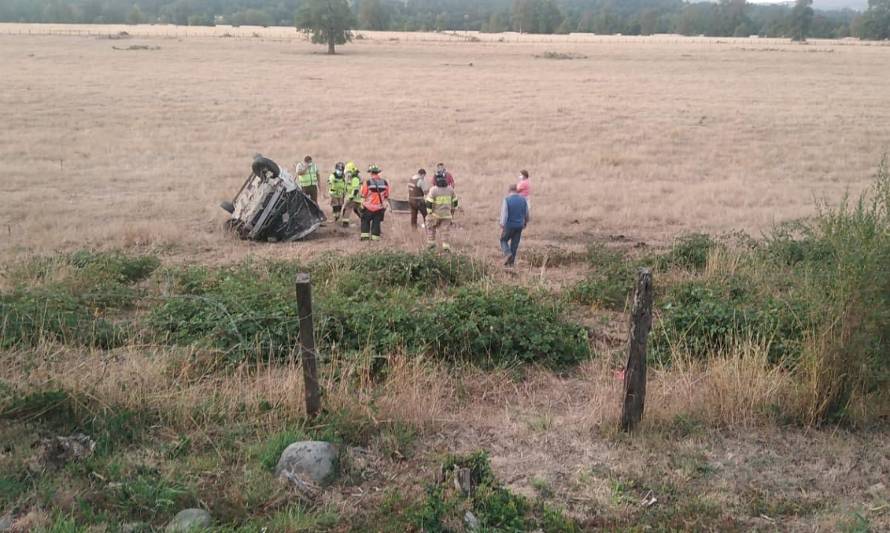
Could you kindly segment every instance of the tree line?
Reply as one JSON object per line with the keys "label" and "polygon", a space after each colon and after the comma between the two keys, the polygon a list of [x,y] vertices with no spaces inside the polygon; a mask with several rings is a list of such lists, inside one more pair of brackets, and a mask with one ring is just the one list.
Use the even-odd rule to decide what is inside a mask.
{"label": "tree line", "polygon": [[[642,35],[669,33],[688,35],[838,38],[852,36],[868,39],[890,39],[890,0],[869,0],[868,9],[862,13],[850,10],[813,11],[810,0],[798,0],[794,6],[753,4],[740,0],[694,3],[681,0],[489,0],[483,3],[476,0],[353,0],[346,2],[352,27],[357,29],[403,31],[463,31],[545,33],[584,33]],[[297,20],[301,9],[326,9],[335,4],[342,12],[342,2],[315,0],[3,0],[0,4],[0,22],[96,23],[152,23],[190,25],[229,25],[292,26]]]}

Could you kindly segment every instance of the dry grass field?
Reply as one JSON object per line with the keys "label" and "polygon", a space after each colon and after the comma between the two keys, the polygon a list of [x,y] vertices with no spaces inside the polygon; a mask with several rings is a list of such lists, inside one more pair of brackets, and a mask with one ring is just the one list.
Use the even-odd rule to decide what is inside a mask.
{"label": "dry grass field", "polygon": [[[526,236],[527,243],[575,245],[617,234],[639,241],[662,243],[685,231],[763,230],[773,222],[812,214],[816,198],[834,199],[867,183],[890,138],[890,48],[837,41],[799,45],[755,39],[605,38],[511,36],[508,42],[470,42],[441,35],[367,34],[331,58],[287,28],[189,29],[162,27],[0,26],[0,117],[0,188],[3,194],[1,256],[86,247],[159,249],[185,259],[230,260],[248,253],[295,256],[331,248],[354,249],[353,235],[327,228],[310,245],[258,246],[231,240],[220,229],[225,213],[216,206],[236,192],[256,151],[290,165],[309,152],[326,173],[337,159],[379,164],[401,198],[407,178],[419,167],[445,161],[456,177],[463,207],[455,240],[461,249],[494,254],[498,205],[505,188],[523,167],[532,172],[536,221]],[[405,217],[391,216],[384,226],[391,243],[413,248]],[[539,57],[550,51],[577,55],[569,61]],[[93,35],[37,35],[48,32],[91,31]],[[125,29],[132,38],[111,40],[95,34],[115,35]]]}

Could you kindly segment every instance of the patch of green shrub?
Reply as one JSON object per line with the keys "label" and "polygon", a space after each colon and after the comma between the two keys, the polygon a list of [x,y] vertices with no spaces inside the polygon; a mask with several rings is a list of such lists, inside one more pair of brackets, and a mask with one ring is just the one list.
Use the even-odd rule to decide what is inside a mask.
{"label": "patch of green shrub", "polygon": [[458,291],[453,297],[440,302],[432,302],[425,310],[425,328],[418,332],[421,336],[418,342],[423,343],[432,335],[431,344],[433,353],[446,360],[463,360],[488,365],[506,365],[522,363],[536,363],[552,368],[562,368],[575,364],[589,356],[588,334],[584,327],[564,321],[558,304],[548,302],[549,298],[514,287],[500,287],[488,290],[470,287]]}
{"label": "patch of green shrub", "polygon": [[359,274],[362,283],[383,287],[404,287],[425,290],[465,285],[481,279],[486,275],[487,268],[480,262],[459,254],[439,254],[432,252],[413,253],[391,251],[385,252],[364,253],[342,256],[334,256],[314,262],[310,266],[311,272],[325,285],[340,284],[345,272]]}
{"label": "patch of green shrub", "polygon": [[71,344],[108,348],[122,345],[127,339],[126,329],[100,316],[94,303],[81,296],[72,295],[63,289],[55,287],[42,287],[33,289],[16,289],[9,293],[0,295],[0,347],[5,349],[24,346],[34,346],[45,340]]}
{"label": "patch of green shrub", "polygon": [[296,309],[293,295],[280,284],[274,283],[249,266],[244,265],[236,268],[211,269],[190,267],[180,271],[172,271],[168,277],[170,283],[169,292],[163,296],[163,303],[152,309],[147,319],[149,326],[164,336],[169,341],[180,344],[200,343],[221,348],[242,355],[249,351],[279,355],[288,353],[294,345],[298,329]]}
{"label": "patch of green shrub", "polygon": [[16,502],[18,498],[29,490],[30,484],[26,480],[19,477],[8,475],[0,475],[0,508],[10,508]]}
{"label": "patch of green shrub", "polygon": [[[99,253],[82,251],[58,258],[36,258],[13,268],[8,275],[15,286],[11,291],[0,294],[0,347],[33,346],[45,340],[70,344],[109,348],[121,345],[127,340],[126,328],[114,323],[105,316],[109,310],[131,309],[144,292],[132,285],[146,278],[160,265],[159,259],[152,256],[128,256],[118,253]],[[55,272],[67,268],[63,276],[53,280]]]}
{"label": "patch of green shrub", "polygon": [[701,233],[693,233],[678,237],[674,242],[670,250],[659,258],[658,265],[660,269],[677,268],[700,272],[706,266],[710,250],[718,245],[709,235]]}
{"label": "patch of green shrub", "polygon": [[283,451],[292,443],[303,440],[306,440],[311,437],[301,428],[290,428],[274,434],[268,437],[265,441],[253,448],[251,452],[252,457],[262,465],[262,467],[270,471],[274,470]]}
{"label": "patch of green shrub", "polygon": [[152,521],[171,515],[180,509],[196,505],[197,501],[192,489],[179,482],[164,478],[156,469],[138,466],[134,475],[129,476],[121,481],[112,496],[111,507],[123,515],[131,519]]}
{"label": "patch of green shrub", "polygon": [[68,259],[69,263],[80,271],[84,277],[105,281],[113,281],[124,284],[132,284],[148,278],[160,265],[160,260],[155,256],[148,255],[138,256],[131,256],[116,252],[95,252],[85,250],[72,253]]}
{"label": "patch of green shrub", "polygon": [[[467,361],[485,365],[505,365],[534,362],[553,367],[565,367],[589,355],[586,330],[562,320],[560,307],[522,289],[509,287],[487,290],[473,285],[448,292],[431,293],[419,289],[464,282],[476,275],[471,263],[457,257],[433,259],[434,255],[424,254],[418,264],[428,265],[415,270],[407,253],[397,272],[383,275],[384,262],[370,256],[357,258],[350,268],[337,267],[336,283],[329,280],[316,287],[315,304],[316,341],[323,349],[386,355],[396,352],[427,353],[447,361]],[[150,312],[148,326],[173,342],[184,344],[205,343],[239,355],[258,352],[279,357],[290,353],[298,343],[298,317],[291,285],[281,278],[282,266],[277,266],[275,278],[247,264],[236,268],[213,270],[192,268],[168,274],[166,301]],[[366,275],[350,270],[357,265],[381,271],[385,283],[369,283]]]}
{"label": "patch of green shrub", "polygon": [[587,255],[591,270],[587,277],[573,285],[568,290],[566,296],[570,301],[583,305],[594,305],[613,310],[619,311],[625,308],[628,297],[633,290],[635,268],[624,256],[620,251],[611,250],[601,245],[590,247]]}
{"label": "patch of green shrub", "polygon": [[803,332],[802,320],[806,311],[800,303],[785,299],[762,297],[748,290],[743,280],[734,278],[723,284],[705,281],[686,282],[670,287],[659,309],[659,318],[655,325],[652,339],[653,357],[663,364],[668,364],[672,347],[678,347],[696,358],[704,358],[721,353],[738,340],[752,338],[763,339],[769,342],[771,361],[788,363],[799,356]]}
{"label": "patch of green shrub", "polygon": [[[509,490],[498,481],[490,467],[488,456],[484,451],[467,455],[447,457],[442,466],[442,482],[427,486],[425,501],[413,511],[412,521],[423,531],[438,532],[453,531],[452,524],[462,524],[467,511],[471,512],[479,522],[481,531],[519,532],[541,530],[548,532],[575,532],[581,530],[580,526],[557,509],[538,502],[534,502]],[[455,488],[453,481],[456,474],[460,469],[469,469],[473,490],[468,496]]]}

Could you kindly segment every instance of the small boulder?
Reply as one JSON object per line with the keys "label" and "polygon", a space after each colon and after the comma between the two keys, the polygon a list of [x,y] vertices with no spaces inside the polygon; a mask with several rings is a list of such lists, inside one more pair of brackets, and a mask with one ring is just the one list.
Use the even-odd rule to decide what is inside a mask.
{"label": "small boulder", "polygon": [[183,533],[201,531],[211,527],[213,522],[210,513],[205,510],[196,508],[182,510],[178,512],[164,530],[169,533]]}
{"label": "small boulder", "polygon": [[0,532],[5,532],[12,531],[13,523],[13,518],[12,514],[7,514],[0,517]]}
{"label": "small boulder", "polygon": [[319,441],[301,441],[290,444],[282,453],[275,470],[276,476],[289,480],[295,479],[304,479],[313,483],[321,484],[331,480],[334,476],[337,465],[338,451],[336,447],[329,442]]}
{"label": "small boulder", "polygon": [[467,532],[475,532],[481,530],[481,525],[477,517],[470,511],[466,511],[464,517],[464,521],[465,527]]}

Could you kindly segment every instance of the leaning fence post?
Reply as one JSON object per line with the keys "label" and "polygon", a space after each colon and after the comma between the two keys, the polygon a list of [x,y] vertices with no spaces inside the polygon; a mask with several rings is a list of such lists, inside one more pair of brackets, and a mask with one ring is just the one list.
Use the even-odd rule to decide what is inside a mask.
{"label": "leaning fence post", "polygon": [[630,318],[628,348],[628,359],[624,375],[624,387],[623,406],[621,418],[621,428],[625,431],[633,430],[641,420],[644,407],[646,388],[646,344],[652,321],[652,275],[650,269],[642,268],[638,273],[634,296],[633,310]]}
{"label": "leaning fence post", "polygon": [[296,288],[297,306],[300,329],[300,349],[303,371],[306,411],[308,418],[314,418],[320,410],[320,394],[317,370],[312,311],[312,304],[310,275],[306,273],[298,273],[296,277]]}

